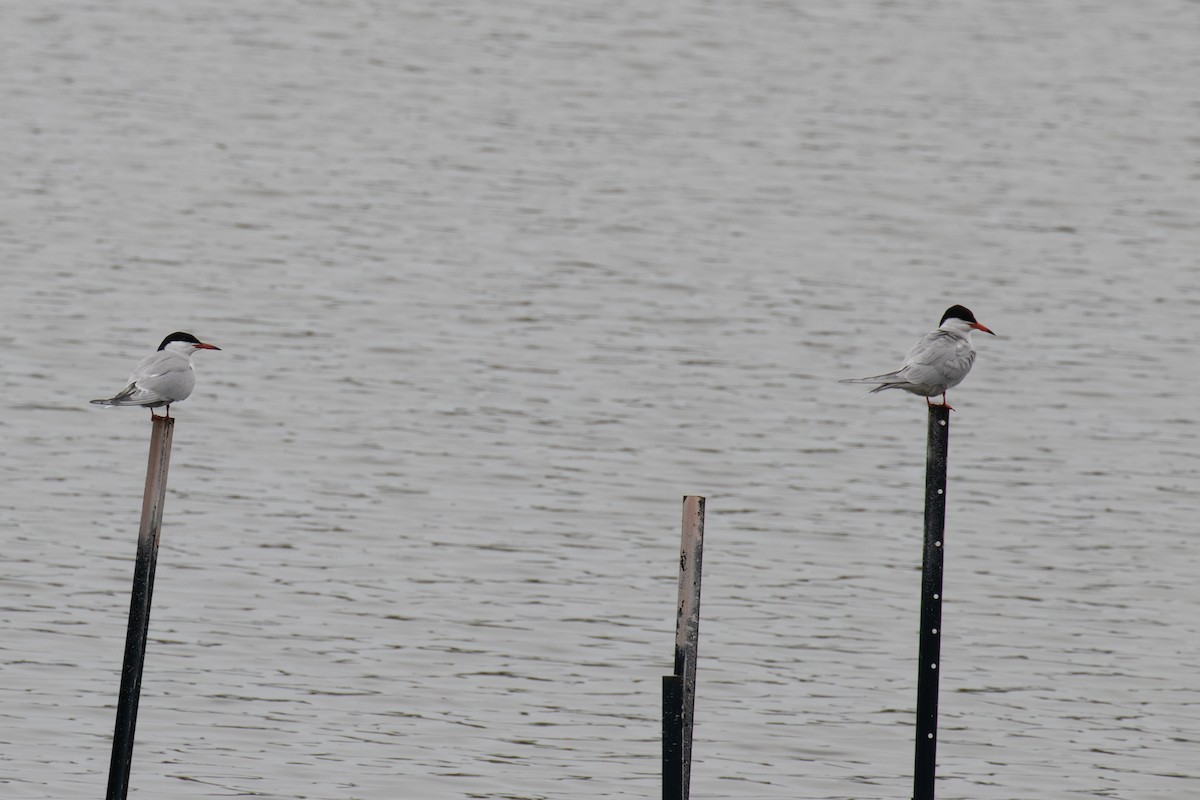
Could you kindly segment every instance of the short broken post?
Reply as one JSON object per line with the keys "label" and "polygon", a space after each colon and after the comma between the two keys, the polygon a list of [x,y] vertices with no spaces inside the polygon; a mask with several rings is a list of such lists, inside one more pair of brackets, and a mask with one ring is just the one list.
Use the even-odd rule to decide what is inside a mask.
{"label": "short broken post", "polygon": [[933,405],[929,409],[922,579],[922,595],[921,599],[914,781],[914,800],[933,800],[936,765],[938,698],[940,659],[945,518],[949,429],[949,407]]}
{"label": "short broken post", "polygon": [[690,796],[690,778],[692,755],[692,734],[694,714],[705,507],[705,497],[685,496],[683,502],[683,518],[680,557],[680,573],[673,675],[663,677],[663,800],[687,800]]}
{"label": "short broken post", "polygon": [[173,434],[174,418],[153,416],[149,457],[133,582],[129,619],[114,733],[107,800],[126,800],[128,790],[137,715],[163,509]]}

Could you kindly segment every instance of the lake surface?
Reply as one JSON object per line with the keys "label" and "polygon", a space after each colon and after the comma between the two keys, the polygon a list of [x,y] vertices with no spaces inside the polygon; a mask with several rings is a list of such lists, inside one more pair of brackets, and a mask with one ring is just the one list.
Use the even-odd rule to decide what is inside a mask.
{"label": "lake surface", "polygon": [[837,379],[888,371],[953,302],[967,304],[999,337],[979,337],[975,372],[953,391],[938,798],[970,800],[1200,796],[1199,420],[1200,66],[1195,3],[722,3],[376,2],[124,3],[12,1],[0,13],[0,390],[0,545],[0,795],[11,800],[97,798],[106,782],[148,438],[147,413],[86,404],[120,389],[133,363],[178,329],[224,348],[196,355],[197,389],[178,415],[133,769],[133,796],[160,798],[645,798],[659,795],[660,676],[671,671],[681,496],[708,497],[693,790],[695,798],[867,800],[910,796],[926,412],[919,397],[837,385]]}

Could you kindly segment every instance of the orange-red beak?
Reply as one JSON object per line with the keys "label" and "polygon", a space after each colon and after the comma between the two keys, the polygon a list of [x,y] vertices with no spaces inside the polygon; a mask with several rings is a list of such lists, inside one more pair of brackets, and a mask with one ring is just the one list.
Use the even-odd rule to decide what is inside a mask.
{"label": "orange-red beak", "polygon": [[971,328],[985,332],[992,335],[997,335],[988,328],[982,324],[977,322],[971,323]]}
{"label": "orange-red beak", "polygon": [[218,350],[222,349],[212,344],[204,343],[199,343],[193,346],[197,349],[206,349]]}

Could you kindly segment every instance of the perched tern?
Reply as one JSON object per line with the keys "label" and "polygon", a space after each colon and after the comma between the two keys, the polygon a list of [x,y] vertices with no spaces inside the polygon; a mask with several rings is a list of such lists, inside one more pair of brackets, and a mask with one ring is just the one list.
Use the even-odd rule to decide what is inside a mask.
{"label": "perched tern", "polygon": [[[946,390],[959,384],[971,370],[976,355],[971,339],[972,330],[978,330],[994,335],[993,331],[977,321],[973,313],[962,305],[954,305],[945,312],[937,329],[924,336],[910,349],[901,368],[893,372],[871,377],[841,380],[841,383],[879,384],[870,393],[894,388],[925,396],[927,405],[951,408],[946,401]],[[928,398],[942,394],[942,404],[932,404]]]}
{"label": "perched tern", "polygon": [[156,352],[141,360],[134,369],[125,388],[111,398],[92,400],[90,403],[107,406],[139,406],[151,409],[152,418],[158,417],[152,410],[165,405],[168,418],[170,405],[185,400],[192,392],[195,380],[191,356],[197,349],[221,350],[216,346],[202,342],[189,333],[177,332],[171,334],[164,339]]}

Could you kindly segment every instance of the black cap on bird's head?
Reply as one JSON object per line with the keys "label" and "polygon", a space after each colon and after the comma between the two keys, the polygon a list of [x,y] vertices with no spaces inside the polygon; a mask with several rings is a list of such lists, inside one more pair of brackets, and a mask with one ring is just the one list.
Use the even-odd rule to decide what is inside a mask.
{"label": "black cap on bird's head", "polygon": [[[939,325],[943,323],[948,319],[958,319],[972,323],[977,321],[973,313],[963,305],[954,305],[948,309],[940,320]],[[186,336],[186,334],[175,334],[175,336]]]}
{"label": "black cap on bird's head", "polygon": [[204,343],[194,336],[185,332],[176,332],[169,335],[163,340],[158,349],[160,351],[164,350],[168,345],[174,342],[185,342],[193,345],[198,349],[208,349],[219,350],[220,348],[210,344]]}
{"label": "black cap on bird's head", "polygon": [[950,319],[955,319],[960,320],[969,324],[970,328],[986,332],[995,335],[991,330],[977,321],[975,315],[963,305],[954,305],[945,312],[939,323],[940,326]]}

